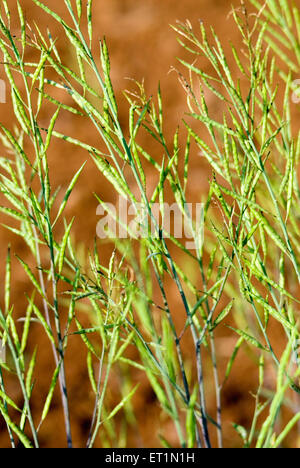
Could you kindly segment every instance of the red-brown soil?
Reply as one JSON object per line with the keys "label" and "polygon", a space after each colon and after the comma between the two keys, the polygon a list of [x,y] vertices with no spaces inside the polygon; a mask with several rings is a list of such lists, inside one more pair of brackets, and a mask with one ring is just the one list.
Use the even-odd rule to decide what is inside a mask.
{"label": "red-brown soil", "polygon": [[[232,3],[237,5],[239,1],[225,0],[94,0],[94,35],[99,38],[106,36],[111,56],[112,78],[120,105],[121,123],[127,128],[127,103],[121,92],[130,85],[124,78],[129,77],[139,80],[145,79],[145,86],[148,94],[155,94],[160,80],[166,111],[166,129],[171,139],[175,128],[186,110],[186,97],[175,73],[169,73],[171,65],[176,66],[176,57],[185,55],[169,25],[188,18],[196,28],[199,18],[207,25],[213,25],[219,36],[227,43],[230,39],[240,48],[240,35],[228,15]],[[88,161],[70,201],[70,206],[67,216],[76,215],[75,230],[77,243],[87,247],[92,244],[95,235],[97,222],[95,192],[110,201],[112,191],[109,185],[94,168],[93,163]],[[245,359],[245,355],[241,355],[233,370],[233,377],[224,392],[224,416],[226,433],[225,446],[236,447],[242,444],[231,428],[231,421],[248,426],[254,406],[250,391],[255,391],[257,384],[257,375],[250,359]],[[85,358],[76,340],[76,346],[70,345],[67,375],[70,391],[73,431],[76,448],[84,446],[92,405],[90,390],[85,387],[87,380]],[[160,424],[160,409],[144,380],[134,401],[139,422],[138,435],[132,431],[129,435],[128,446],[158,446],[157,432]],[[56,184],[66,188],[74,173],[89,155],[61,142],[52,146],[49,155],[52,174]],[[52,374],[53,367],[50,349],[37,329],[35,333],[35,339],[39,346],[38,377],[39,381],[34,410],[39,411]],[[43,447],[65,447],[65,438],[59,403],[57,395],[49,416],[41,431],[41,442]],[[22,315],[26,306],[24,291],[30,290],[26,277],[13,259],[13,299],[18,315]],[[2,279],[7,243],[12,243],[12,250],[29,262],[29,254],[22,241],[0,227],[0,270]],[[96,145],[98,137],[88,125],[77,126],[77,119],[70,114],[65,117],[61,125],[66,134],[71,134]],[[29,22],[36,21],[42,27],[49,26],[55,38],[61,30],[29,0],[20,0]],[[197,156],[192,155],[192,184],[194,196],[207,187],[206,167]],[[221,362],[226,362],[235,343],[225,336],[220,338]],[[12,128],[12,116],[10,102],[0,105],[0,121]],[[51,7],[63,15],[65,10],[63,1],[43,0]],[[64,41],[59,39],[58,46],[65,60],[70,62],[74,59],[64,47]],[[0,420],[0,447],[7,447],[9,442]],[[171,427],[165,425],[163,431],[171,442],[177,443]],[[21,398],[13,385],[10,389],[12,397]],[[46,112],[44,117],[46,126],[49,116]],[[14,15],[14,1],[10,1]],[[105,260],[105,250],[101,255]],[[209,404],[214,405],[211,397]]]}

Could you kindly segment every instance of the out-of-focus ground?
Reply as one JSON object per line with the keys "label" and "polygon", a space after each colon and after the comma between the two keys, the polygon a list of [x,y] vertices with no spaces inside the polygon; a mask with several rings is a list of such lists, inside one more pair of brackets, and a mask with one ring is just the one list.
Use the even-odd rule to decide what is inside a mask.
{"label": "out-of-focus ground", "polygon": [[[94,36],[100,38],[105,35],[110,49],[113,81],[119,102],[121,121],[126,127],[127,103],[122,94],[123,89],[131,86],[125,78],[129,77],[139,80],[145,79],[145,87],[149,95],[154,94],[160,80],[166,112],[166,128],[171,139],[176,126],[186,111],[186,96],[174,72],[169,74],[171,66],[176,66],[176,56],[186,56],[176,39],[176,35],[169,26],[177,20],[189,19],[197,30],[199,18],[207,25],[211,24],[225,43],[232,39],[238,50],[241,45],[239,33],[228,15],[232,4],[237,5],[238,1],[226,0],[94,0]],[[254,399],[249,393],[257,388],[257,374],[249,359],[242,355],[233,369],[233,378],[225,388],[223,397],[225,440],[226,447],[237,447],[242,443],[231,428],[231,421],[248,426],[254,406]],[[97,223],[96,208],[97,204],[93,192],[110,201],[112,191],[110,186],[94,168],[92,163],[88,161],[72,197],[70,210],[76,215],[75,230],[78,242],[90,246],[95,236]],[[90,393],[87,382],[85,358],[71,343],[67,377],[70,391],[73,433],[76,447],[82,447],[86,438],[89,419],[92,411]],[[164,422],[160,419],[159,407],[146,383],[142,382],[135,403],[139,424],[138,433],[130,433],[128,445],[154,447],[160,445],[157,436],[159,426],[164,426]],[[49,157],[52,171],[56,184],[66,188],[72,176],[88,155],[61,142],[57,146],[52,145]],[[49,416],[41,431],[42,447],[60,447],[66,445],[58,397],[56,397]],[[40,382],[36,396],[36,410],[40,411],[53,367],[50,350],[36,331],[36,339],[39,344],[38,378]],[[26,305],[24,292],[28,286],[27,279],[13,260],[13,290],[15,307],[21,315]],[[192,155],[191,183],[194,194],[203,193],[207,186],[207,175],[205,165],[197,155]],[[57,36],[59,30],[54,21],[50,21],[30,0],[20,0],[29,22],[35,21],[42,27],[49,26],[53,37]],[[77,120],[70,114],[65,114],[63,126],[65,132],[91,143],[97,144],[97,137],[88,126],[76,126]],[[1,262],[0,270],[2,278],[7,243],[11,242],[13,252],[17,252],[26,261],[28,253],[23,247],[22,241],[0,228]],[[225,337],[218,343],[223,361],[230,356],[235,341]],[[0,120],[9,126],[13,125],[10,102],[0,105]],[[43,1],[61,14],[66,10],[62,1]],[[58,46],[65,60],[72,60],[64,46],[64,41],[58,40]],[[3,430],[0,434],[0,447],[8,446],[9,440]],[[162,432],[174,441],[173,428],[165,426]],[[44,115],[46,126],[50,115]],[[213,398],[209,398],[209,406],[214,404]],[[15,2],[10,1],[14,12]]]}

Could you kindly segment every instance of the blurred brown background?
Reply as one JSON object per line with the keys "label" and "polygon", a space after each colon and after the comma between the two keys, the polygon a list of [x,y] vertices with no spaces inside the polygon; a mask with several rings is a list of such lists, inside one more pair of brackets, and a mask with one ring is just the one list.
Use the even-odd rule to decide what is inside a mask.
{"label": "blurred brown background", "polygon": [[[145,87],[148,94],[155,94],[160,80],[166,112],[166,130],[171,140],[178,123],[187,110],[185,95],[175,73],[169,73],[171,66],[177,66],[176,56],[187,57],[176,39],[176,35],[169,26],[178,19],[183,21],[188,18],[197,30],[199,18],[207,25],[213,25],[219,36],[226,43],[232,39],[238,50],[241,45],[239,33],[228,15],[231,5],[239,5],[238,0],[94,0],[94,40],[106,36],[111,55],[112,77],[120,107],[121,123],[127,128],[127,103],[121,92],[129,86],[126,76],[138,80],[145,79]],[[97,202],[93,195],[94,191],[109,202],[112,191],[109,184],[103,180],[89,160],[70,200],[70,214],[76,214],[75,231],[78,244],[91,245],[95,236],[97,220],[96,211]],[[256,391],[257,377],[249,363],[241,358],[237,363],[234,370],[235,379],[224,390],[226,446],[235,447],[241,443],[231,428],[231,421],[249,426],[249,409],[253,411],[253,400],[249,391]],[[76,360],[72,355],[68,368],[68,382],[70,386],[71,409],[74,438],[76,447],[84,446],[88,424],[92,409],[89,394],[90,390],[86,388],[85,359],[75,348]],[[162,423],[159,408],[147,384],[143,383],[135,403],[139,422],[139,434],[130,434],[128,446],[158,447],[157,429]],[[74,173],[89,156],[83,152],[61,142],[52,146],[49,155],[52,173],[56,184],[66,188]],[[65,438],[58,399],[56,395],[49,418],[41,430],[42,447],[65,447]],[[36,412],[40,410],[53,367],[51,353],[36,329],[36,340],[39,344],[39,385],[36,391]],[[77,125],[77,119],[70,114],[65,114],[59,125],[66,134],[74,135],[91,144],[97,144],[97,136],[90,132],[89,126]],[[13,259],[13,288],[15,308],[21,316],[26,306],[23,293],[29,287],[24,274]],[[49,25],[53,38],[58,36],[60,29],[29,0],[19,0],[29,22],[36,21],[42,29]],[[0,228],[0,270],[2,278],[8,241],[12,244],[12,249],[27,261],[29,254],[22,241]],[[207,176],[204,163],[192,153],[192,187],[197,194],[207,186]],[[0,120],[10,128],[13,124],[10,101],[0,106]],[[225,337],[219,344],[223,357],[227,359],[234,343]],[[74,58],[64,46],[64,41],[59,37],[58,47],[64,59],[70,63]],[[48,5],[64,16],[65,7],[63,2],[43,0]],[[0,434],[0,447],[8,446],[7,436],[3,430]],[[167,425],[164,429],[170,441],[175,440],[171,430]],[[18,403],[19,393],[11,386],[11,395]],[[15,10],[15,0],[9,0],[13,18]],[[46,127],[49,117],[46,112],[44,116]],[[0,431],[3,426],[0,420]]]}

